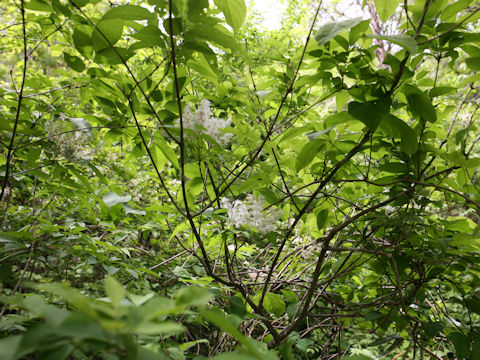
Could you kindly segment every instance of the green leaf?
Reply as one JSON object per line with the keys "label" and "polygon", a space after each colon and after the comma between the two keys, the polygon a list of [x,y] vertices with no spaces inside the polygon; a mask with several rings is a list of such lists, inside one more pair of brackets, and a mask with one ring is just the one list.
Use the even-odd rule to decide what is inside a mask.
{"label": "green leaf", "polygon": [[37,11],[50,12],[53,10],[49,3],[47,1],[43,0],[31,0],[27,2],[26,2],[24,6],[26,10],[27,9]]}
{"label": "green leaf", "polygon": [[429,99],[427,95],[423,94],[414,93],[407,96],[407,100],[409,107],[413,115],[421,118],[429,122],[433,123],[437,121],[436,111]]}
{"label": "green leaf", "polygon": [[225,17],[227,23],[233,28],[236,33],[243,23],[245,19],[247,10],[244,0],[214,0],[215,5],[222,11]]}
{"label": "green leaf", "polygon": [[382,22],[386,22],[393,14],[395,11],[401,0],[374,0],[376,11],[379,17]]}
{"label": "green leaf", "polygon": [[459,0],[457,1],[452,3],[447,6],[446,7],[443,11],[441,15],[441,20],[444,22],[451,19],[455,20],[455,19],[459,13],[467,7],[471,5],[472,1],[473,0]]}
{"label": "green leaf", "polygon": [[70,0],[75,6],[80,8],[85,6],[86,5],[91,1],[89,0]]}
{"label": "green leaf", "polygon": [[247,311],[243,300],[240,296],[232,296],[230,297],[229,298],[229,304],[226,309],[230,314],[234,314],[242,318],[246,315]]}
{"label": "green leaf", "polygon": [[194,60],[189,60],[186,65],[195,70],[206,77],[207,78],[216,83],[217,83],[218,80],[217,71],[214,70],[211,65],[207,60],[204,55],[200,53],[199,55],[198,53],[198,59]]}
{"label": "green leaf", "polygon": [[204,288],[197,286],[190,286],[188,287],[184,287],[179,290],[176,295],[176,304],[182,305],[195,306],[203,306],[207,304],[213,295],[210,291]]}
{"label": "green leaf", "polygon": [[315,157],[319,151],[324,145],[324,141],[317,139],[306,143],[298,155],[296,159],[295,165],[295,169],[298,173],[302,169],[306,167]]}
{"label": "green leaf", "polygon": [[429,92],[429,96],[433,98],[439,96],[445,95],[449,93],[453,92],[457,90],[458,89],[454,87],[442,86],[440,87],[436,87],[432,88]]}
{"label": "green leaf", "polygon": [[373,360],[373,358],[372,357],[361,354],[353,354],[355,355],[350,355],[346,357],[342,358],[342,360]]}
{"label": "green leaf", "polygon": [[417,117],[432,123],[436,122],[437,118],[436,111],[432,104],[430,99],[427,94],[422,91],[416,87],[412,85],[405,85],[402,87],[402,91],[405,95],[407,99],[409,109],[415,117]]}
{"label": "green leaf", "polygon": [[61,3],[60,0],[52,0],[52,6],[55,12],[59,15],[66,15],[64,16],[69,17],[73,14],[72,13],[69,7]]}
{"label": "green leaf", "polygon": [[69,336],[78,339],[94,339],[98,341],[106,340],[103,330],[100,325],[91,318],[82,312],[73,312],[59,325],[58,329],[61,334],[65,336]]}
{"label": "green leaf", "polygon": [[105,48],[97,52],[94,61],[99,64],[111,65],[122,64],[135,54],[129,49],[116,47],[112,48],[108,47],[110,48]]}
{"label": "green leaf", "polygon": [[163,141],[159,140],[157,140],[155,144],[175,168],[179,169],[179,165],[177,156],[172,148],[168,144]]}
{"label": "green leaf", "polygon": [[0,354],[2,354],[2,359],[5,360],[12,360],[17,359],[17,358],[16,354],[23,336],[17,335],[15,336],[6,337],[1,339],[0,340]]}
{"label": "green leaf", "polygon": [[466,160],[464,164],[464,167],[467,168],[476,168],[480,167],[480,158],[471,158],[467,160]]}
{"label": "green leaf", "polygon": [[65,52],[64,53],[64,59],[68,66],[75,71],[80,72],[81,72],[85,69],[85,65],[84,63],[79,57],[71,55]]}
{"label": "green leaf", "polygon": [[104,20],[101,20],[96,26],[92,34],[92,43],[95,51],[98,51],[102,49],[108,48],[114,45],[121,38],[123,30],[123,22],[116,19],[108,19]]}
{"label": "green leaf", "polygon": [[195,26],[190,30],[185,33],[185,37],[186,41],[191,41],[195,39],[200,40],[205,40],[211,42],[224,48],[233,50],[237,50],[237,44],[235,40],[228,31],[227,29],[219,25],[213,26],[201,24]]}
{"label": "green leaf", "polygon": [[103,196],[103,201],[109,208],[117,204],[122,203],[126,203],[130,201],[132,197],[130,195],[126,196],[121,196],[113,192],[110,192]]}
{"label": "green leaf", "polygon": [[456,353],[459,360],[467,359],[471,359],[470,354],[470,342],[469,337],[458,332],[452,332],[448,337],[448,338],[453,344],[455,348]]}
{"label": "green leaf", "polygon": [[373,321],[379,319],[381,316],[382,318],[382,313],[381,313],[377,311],[370,311],[364,316],[365,320],[369,321]]}
{"label": "green leaf", "polygon": [[377,100],[360,103],[355,101],[348,103],[348,113],[365,124],[368,128],[374,131],[378,126],[382,120],[384,118],[388,115],[390,107],[391,102],[389,98],[382,98]]}
{"label": "green leaf", "polygon": [[323,45],[336,36],[342,31],[353,27],[360,23],[363,19],[361,17],[357,17],[357,18],[346,20],[340,22],[328,23],[320,27],[315,36],[315,38],[319,46]]}
{"label": "green leaf", "polygon": [[369,37],[381,40],[385,40],[398,45],[402,47],[413,55],[417,53],[418,47],[416,41],[412,38],[408,36],[400,35],[369,35],[366,37]]}
{"label": "green leaf", "polygon": [[386,134],[392,137],[397,138],[401,138],[400,150],[408,155],[412,155],[417,151],[418,147],[418,140],[417,135],[413,129],[406,123],[402,120],[395,116],[390,114],[381,122],[380,127]]}
{"label": "green leaf", "polygon": [[235,352],[226,352],[219,355],[213,357],[211,360],[257,360],[258,358],[254,356],[246,354]]}
{"label": "green leaf", "polygon": [[181,333],[186,329],[182,325],[171,321],[159,322],[150,321],[148,322],[140,323],[134,330],[140,334],[151,335],[169,335]]}
{"label": "green leaf", "polygon": [[133,38],[140,40],[143,44],[148,45],[153,47],[158,46],[163,47],[165,44],[164,35],[160,29],[157,26],[149,25],[142,28],[132,35]]}
{"label": "green leaf", "polygon": [[154,14],[150,13],[147,9],[141,6],[135,5],[121,5],[108,10],[105,14],[102,19],[111,19],[134,20],[146,20],[154,18]]}
{"label": "green leaf", "polygon": [[319,131],[307,134],[306,136],[307,136],[309,140],[313,140],[318,138],[322,135],[323,135],[327,133],[335,127],[336,126],[331,126],[321,131]]}
{"label": "green leaf", "polygon": [[325,225],[328,219],[328,217],[329,211],[326,209],[321,209],[317,215],[317,226],[319,230],[323,228]]}
{"label": "green leaf", "polygon": [[105,280],[105,290],[107,295],[110,299],[112,303],[112,304],[115,308],[119,306],[126,293],[125,289],[123,287],[117,280],[110,276],[107,276]]}
{"label": "green leaf", "polygon": [[135,359],[138,360],[170,360],[171,358],[161,353],[158,353],[146,348],[142,347],[143,346],[138,346],[137,349],[137,355]]}
{"label": "green leaf", "polygon": [[275,293],[267,292],[265,295],[263,303],[264,308],[270,313],[273,314],[278,317],[282,316],[285,313],[286,305],[285,303],[280,295]]}
{"label": "green leaf", "polygon": [[393,336],[389,336],[378,339],[367,345],[368,346],[376,346],[392,341],[402,339],[399,335],[391,335]]}
{"label": "green leaf", "polygon": [[86,33],[81,30],[76,28],[73,32],[72,37],[74,45],[77,51],[82,55],[87,58],[88,58],[92,55],[93,51],[93,45],[91,36],[87,35]]}
{"label": "green leaf", "polygon": [[433,338],[439,334],[443,329],[443,324],[440,322],[425,322],[427,323],[422,323],[422,329],[424,330],[428,337]]}
{"label": "green leaf", "polygon": [[404,163],[396,162],[387,162],[389,163],[381,164],[379,167],[380,170],[391,173],[408,173],[408,165]]}
{"label": "green leaf", "polygon": [[480,71],[480,57],[471,57],[466,59],[466,65],[472,70],[476,71]]}
{"label": "green leaf", "polygon": [[245,347],[248,352],[255,356],[256,359],[261,360],[278,360],[278,358],[274,352],[267,350],[266,345],[255,340],[247,337],[242,334],[237,328],[237,324],[230,319],[225,317],[220,311],[208,310],[200,310],[201,315],[208,321],[212,323],[231,335]]}

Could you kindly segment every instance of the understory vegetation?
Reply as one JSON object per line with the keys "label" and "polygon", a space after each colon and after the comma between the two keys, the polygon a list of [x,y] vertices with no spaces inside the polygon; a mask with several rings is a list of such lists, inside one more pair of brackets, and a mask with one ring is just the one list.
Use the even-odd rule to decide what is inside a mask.
{"label": "understory vegetation", "polygon": [[[479,91],[480,81],[480,3],[469,0],[389,0],[343,1],[284,0],[285,13],[281,28],[272,31],[259,25],[261,13],[249,11],[244,0],[14,0],[0,3],[0,359],[216,359],[220,360],[331,359],[361,360],[384,359],[480,359],[480,170]],[[354,8],[358,17],[346,17]]]}

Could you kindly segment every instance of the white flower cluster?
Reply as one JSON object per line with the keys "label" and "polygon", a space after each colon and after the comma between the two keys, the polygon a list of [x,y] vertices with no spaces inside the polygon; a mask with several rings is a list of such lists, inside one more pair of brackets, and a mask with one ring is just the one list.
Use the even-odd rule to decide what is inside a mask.
{"label": "white flower cluster", "polygon": [[282,215],[282,211],[279,209],[275,209],[271,208],[267,211],[263,211],[263,205],[265,200],[263,196],[256,197],[252,194],[249,194],[244,201],[238,200],[232,201],[227,198],[221,198],[221,207],[227,210],[227,214],[230,222],[236,227],[240,227],[246,225],[256,228],[261,233],[267,233],[273,231],[277,228],[277,223]]}
{"label": "white flower cluster", "polygon": [[211,116],[210,102],[204,98],[200,104],[198,109],[193,113],[191,106],[187,105],[184,110],[183,115],[183,127],[194,130],[199,135],[204,133],[210,136],[218,143],[225,146],[232,138],[233,134],[223,132],[219,130],[226,129],[231,123],[231,119],[225,120],[217,118]]}
{"label": "white flower cluster", "polygon": [[82,131],[76,131],[70,132],[68,127],[65,123],[65,118],[68,118],[63,114],[60,115],[61,119],[57,120],[53,118],[45,123],[45,129],[47,136],[53,138],[56,143],[56,148],[59,154],[65,158],[72,158],[81,161],[88,161],[92,160],[96,150],[90,146],[90,140],[88,134]]}

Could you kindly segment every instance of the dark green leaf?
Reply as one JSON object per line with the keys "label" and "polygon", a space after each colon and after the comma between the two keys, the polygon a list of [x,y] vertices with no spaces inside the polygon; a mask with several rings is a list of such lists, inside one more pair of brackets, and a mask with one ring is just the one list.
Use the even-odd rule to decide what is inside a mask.
{"label": "dark green leaf", "polygon": [[443,329],[443,324],[440,322],[429,322],[425,323],[422,323],[422,327],[426,334],[431,338],[433,338],[439,334]]}
{"label": "dark green leaf", "polygon": [[469,337],[458,332],[454,332],[449,335],[448,338],[453,344],[455,348],[456,353],[459,360],[467,359],[471,359],[470,355],[470,342]]}
{"label": "dark green leaf", "polygon": [[384,118],[388,115],[390,107],[391,102],[389,98],[383,98],[374,101],[370,101],[361,103],[355,101],[348,103],[348,113],[357,119],[363,122],[368,128],[375,131],[382,120]]}
{"label": "dark green leaf", "polygon": [[466,59],[466,63],[468,67],[472,70],[476,71],[480,71],[480,57],[471,57]]}
{"label": "dark green leaf", "polygon": [[247,311],[244,302],[242,298],[238,296],[233,296],[229,297],[229,304],[226,309],[230,314],[234,314],[242,318],[246,315]]}
{"label": "dark green leaf", "polygon": [[426,121],[434,123],[437,119],[436,111],[431,102],[429,97],[422,91],[414,86],[410,85],[406,85],[402,87],[402,91],[406,96],[409,108],[413,115]]}
{"label": "dark green leaf", "polygon": [[328,219],[328,216],[329,212],[327,209],[323,209],[319,211],[317,215],[317,227],[319,230],[323,228],[325,226]]}
{"label": "dark green leaf", "polygon": [[385,132],[390,136],[396,138],[401,138],[400,149],[408,155],[412,155],[417,151],[418,147],[418,141],[417,136],[414,130],[406,123],[404,121],[393,115],[389,115],[381,122],[380,127]]}
{"label": "dark green leaf", "polygon": [[373,311],[369,312],[364,316],[365,320],[369,321],[373,321],[378,319],[383,316],[382,315],[380,312],[376,311]]}
{"label": "dark green leaf", "polygon": [[77,56],[73,56],[65,52],[64,53],[64,59],[68,66],[75,71],[80,72],[81,72],[85,69],[85,65],[83,61],[78,57]]}
{"label": "dark green leaf", "polygon": [[378,339],[367,345],[370,346],[376,346],[392,341],[401,339],[403,338],[398,335],[391,335],[393,336],[389,336]]}
{"label": "dark green leaf", "polygon": [[112,65],[121,64],[126,61],[135,54],[128,49],[116,47],[113,48],[105,48],[97,52],[94,61],[99,64]]}
{"label": "dark green leaf", "polygon": [[436,87],[432,88],[429,92],[430,97],[434,97],[441,96],[447,94],[448,94],[457,90],[455,87],[450,87],[445,86],[441,87]]}

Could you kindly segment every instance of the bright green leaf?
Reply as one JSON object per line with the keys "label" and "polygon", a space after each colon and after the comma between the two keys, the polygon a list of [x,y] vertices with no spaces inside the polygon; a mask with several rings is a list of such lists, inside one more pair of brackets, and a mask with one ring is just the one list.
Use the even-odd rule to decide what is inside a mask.
{"label": "bright green leaf", "polygon": [[145,20],[154,18],[154,15],[145,8],[141,6],[135,5],[123,5],[112,8],[106,12],[102,19],[111,19],[132,20]]}
{"label": "bright green leaf", "polygon": [[480,158],[471,158],[467,160],[466,159],[464,166],[466,168],[476,168],[480,167]]}
{"label": "bright green leaf", "polygon": [[374,0],[376,11],[379,17],[382,22],[386,22],[393,14],[398,6],[401,0]]}
{"label": "bright green leaf", "polygon": [[270,313],[273,314],[278,317],[282,316],[285,313],[286,305],[285,303],[280,295],[275,293],[267,292],[265,295],[263,303],[264,308]]}
{"label": "bright green leaf", "polygon": [[119,306],[121,301],[124,297],[126,292],[122,285],[115,279],[111,276],[107,276],[105,280],[105,290],[107,295],[110,299],[112,303],[112,304],[115,308]]}
{"label": "bright green leaf", "polygon": [[173,150],[170,146],[170,145],[161,140],[157,140],[155,144],[175,168],[179,169],[179,165],[177,156]]}
{"label": "bright green leaf", "polygon": [[95,52],[113,46],[121,37],[123,30],[123,22],[116,19],[108,19],[100,21],[96,26],[92,34],[92,41]]}
{"label": "bright green leaf", "polygon": [[360,23],[363,19],[361,17],[357,17],[357,18],[346,20],[340,22],[328,23],[320,27],[315,36],[315,38],[319,46],[323,45],[336,36],[342,31],[353,27]]}
{"label": "bright green leaf", "polygon": [[243,23],[245,19],[247,10],[244,0],[214,0],[215,4],[223,13],[228,24],[233,28],[236,33]]}
{"label": "bright green leaf", "polygon": [[159,322],[150,321],[148,322],[141,323],[136,326],[135,331],[140,334],[153,335],[169,335],[181,333],[186,329],[182,325],[171,321]]}
{"label": "bright green leaf", "polygon": [[302,169],[306,167],[315,157],[320,150],[324,146],[324,142],[318,139],[306,143],[298,155],[296,159],[295,166],[296,171],[298,172]]}

